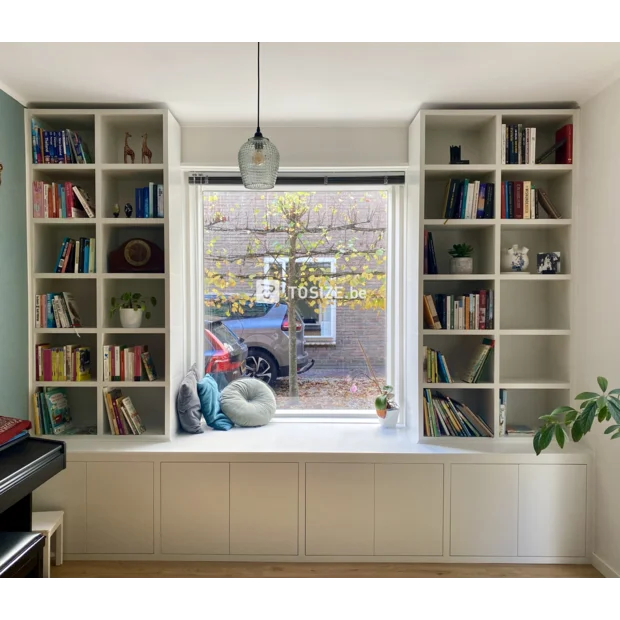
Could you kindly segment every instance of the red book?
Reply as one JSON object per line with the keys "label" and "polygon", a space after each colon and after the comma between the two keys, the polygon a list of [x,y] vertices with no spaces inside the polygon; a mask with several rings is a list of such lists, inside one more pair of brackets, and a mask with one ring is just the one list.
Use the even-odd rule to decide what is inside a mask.
{"label": "red book", "polygon": [[51,348],[46,348],[42,350],[43,360],[43,381],[52,381],[52,352]]}
{"label": "red book", "polygon": [[557,132],[556,130],[555,139],[556,143],[566,138],[566,142],[562,146],[557,149],[555,163],[558,164],[573,164],[573,124],[568,124],[561,127]]}
{"label": "red book", "polygon": [[0,416],[0,445],[5,443],[20,433],[31,428],[31,422],[28,420],[24,420],[10,417]]}
{"label": "red book", "polygon": [[523,181],[514,181],[514,215],[515,219],[523,219]]}
{"label": "red book", "polygon": [[69,182],[65,182],[64,184],[66,207],[66,214],[67,218],[73,217],[72,213],[73,207],[73,199],[72,184]]}
{"label": "red book", "polygon": [[486,320],[487,298],[487,290],[481,290],[479,294],[479,325],[478,329],[486,329]]}
{"label": "red book", "polygon": [[502,219],[506,219],[506,182],[502,182],[501,185],[501,217]]}

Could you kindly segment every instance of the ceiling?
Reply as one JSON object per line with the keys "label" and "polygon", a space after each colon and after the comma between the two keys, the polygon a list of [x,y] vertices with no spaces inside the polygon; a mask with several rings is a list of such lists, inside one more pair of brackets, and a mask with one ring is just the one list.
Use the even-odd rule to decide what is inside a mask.
{"label": "ceiling", "polygon": [[[399,124],[409,122],[420,107],[493,104],[497,106],[583,102],[620,76],[620,43],[266,43],[262,44],[262,125],[363,124]],[[169,107],[182,124],[250,125],[254,123],[256,99],[256,44],[249,43],[0,43],[0,87],[26,104],[140,105]]]}

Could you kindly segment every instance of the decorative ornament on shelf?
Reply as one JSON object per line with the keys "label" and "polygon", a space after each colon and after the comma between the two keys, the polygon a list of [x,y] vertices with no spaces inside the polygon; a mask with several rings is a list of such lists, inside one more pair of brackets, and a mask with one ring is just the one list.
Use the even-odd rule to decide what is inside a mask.
{"label": "decorative ornament on shelf", "polygon": [[238,158],[239,167],[244,187],[249,189],[262,190],[272,189],[275,185],[280,159],[278,150],[270,141],[262,135],[260,128],[260,43],[258,43],[258,65],[257,126],[255,134],[243,144],[239,151]]}
{"label": "decorative ornament on shelf", "polygon": [[461,145],[450,145],[450,164],[470,164],[469,160],[461,160]]}
{"label": "decorative ornament on shelf", "polygon": [[561,262],[560,260],[561,252],[546,252],[537,254],[537,266],[539,274],[550,274],[555,275],[561,273]]}
{"label": "decorative ornament on shelf", "polygon": [[[146,163],[151,164],[152,155],[151,151],[147,145],[147,140],[148,134],[144,133],[141,137],[142,137],[142,163],[144,164]],[[146,161],[148,158],[148,162]]]}
{"label": "decorative ornament on shelf", "polygon": [[128,156],[131,160],[131,164],[135,163],[135,152],[131,148],[128,143],[128,138],[133,137],[129,132],[125,132],[124,153],[123,151],[124,157],[124,163],[127,164]]}
{"label": "decorative ornament on shelf", "polygon": [[460,244],[454,244],[452,248],[448,252],[452,257],[450,261],[450,274],[473,274],[473,259],[472,255],[474,250],[473,247],[465,243]]}
{"label": "decorative ornament on shelf", "polygon": [[133,212],[133,208],[131,204],[130,203],[126,203],[124,206],[124,211],[127,218],[130,218]]}
{"label": "decorative ornament on shelf", "polygon": [[164,253],[156,244],[148,240],[139,238],[135,238],[127,241],[117,248],[109,253],[108,260],[108,271],[111,273],[164,273]]}
{"label": "decorative ornament on shelf", "polygon": [[118,204],[119,203],[115,203],[112,210],[114,218],[118,218],[120,213],[120,208]]}
{"label": "decorative ornament on shelf", "polygon": [[526,247],[519,247],[516,243],[510,248],[502,251],[501,263],[502,271],[504,272],[521,273],[526,273],[529,265],[529,259],[528,255],[529,249]]}

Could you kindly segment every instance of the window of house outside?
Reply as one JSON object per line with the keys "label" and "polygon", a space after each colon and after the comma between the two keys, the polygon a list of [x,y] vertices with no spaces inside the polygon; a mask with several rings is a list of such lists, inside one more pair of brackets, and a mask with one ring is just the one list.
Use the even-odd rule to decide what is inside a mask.
{"label": "window of house outside", "polygon": [[203,270],[205,371],[214,376],[220,388],[246,374],[267,382],[275,390],[278,414],[374,415],[374,399],[379,388],[388,382],[386,311],[387,258],[390,191],[373,189],[248,192],[237,190],[216,191],[203,185],[197,194],[202,205],[203,227]]}

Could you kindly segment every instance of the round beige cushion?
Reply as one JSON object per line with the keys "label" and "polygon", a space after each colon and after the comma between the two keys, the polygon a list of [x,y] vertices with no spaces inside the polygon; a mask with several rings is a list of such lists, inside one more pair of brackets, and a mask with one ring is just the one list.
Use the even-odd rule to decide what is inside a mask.
{"label": "round beige cushion", "polygon": [[235,381],[222,390],[220,397],[220,404],[222,412],[228,416],[232,422],[239,426],[253,427],[266,425],[276,412],[276,399],[273,391],[266,383],[254,378],[244,378]]}

